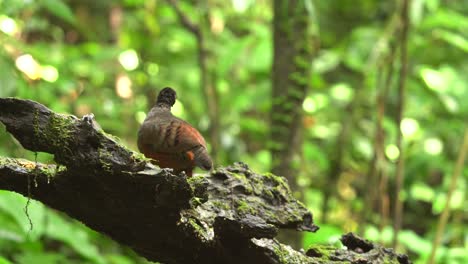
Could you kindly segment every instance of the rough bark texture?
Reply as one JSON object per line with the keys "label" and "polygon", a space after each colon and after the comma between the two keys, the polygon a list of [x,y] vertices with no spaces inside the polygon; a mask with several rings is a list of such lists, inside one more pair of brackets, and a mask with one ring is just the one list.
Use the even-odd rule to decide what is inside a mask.
{"label": "rough bark texture", "polygon": [[10,98],[0,98],[0,120],[6,128],[28,150],[53,153],[57,164],[42,164],[25,160],[0,157],[0,189],[10,190],[38,200],[52,208],[62,211],[97,231],[106,234],[118,242],[129,246],[147,259],[167,263],[384,263],[408,263],[407,258],[362,240],[351,234],[345,236],[343,242],[349,250],[330,248],[311,248],[305,253],[294,250],[277,242],[274,238],[279,228],[291,228],[299,230],[314,231],[318,228],[312,222],[312,216],[301,203],[294,199],[284,178],[269,174],[258,174],[251,171],[245,164],[239,163],[223,168],[219,168],[207,175],[199,175],[188,179],[184,174],[173,175],[169,169],[158,169],[139,154],[127,149],[101,130],[91,115],[80,119],[73,116],[54,113],[43,105],[32,101]]}

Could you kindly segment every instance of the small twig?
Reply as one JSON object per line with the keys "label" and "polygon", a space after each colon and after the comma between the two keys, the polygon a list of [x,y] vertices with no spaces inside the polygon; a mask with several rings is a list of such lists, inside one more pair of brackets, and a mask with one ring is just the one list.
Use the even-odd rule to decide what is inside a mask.
{"label": "small twig", "polygon": [[167,0],[170,5],[172,6],[180,20],[184,27],[186,28],[194,34],[198,36],[201,36],[201,31],[198,26],[189,19],[183,12],[179,6],[177,0]]}
{"label": "small twig", "polygon": [[[379,62],[371,64],[369,58],[368,65],[370,71],[377,63],[377,79],[376,114],[376,123],[374,139],[374,156],[369,165],[369,169],[366,176],[365,185],[366,194],[365,203],[366,211],[360,225],[363,229],[365,219],[368,219],[374,205],[373,203],[377,198],[379,192],[380,198],[381,227],[385,225],[388,214],[388,189],[387,191],[388,179],[385,164],[386,163],[384,151],[385,139],[385,132],[383,126],[383,121],[385,114],[385,105],[393,78],[395,57],[397,46],[393,40],[389,39],[389,34],[394,35],[398,27],[395,17],[397,17],[398,12],[397,10],[388,23],[387,29],[385,30],[383,35],[374,47],[372,57],[381,58]],[[389,53],[384,57],[378,55],[377,47],[383,46],[390,46]],[[371,188],[379,182],[379,189]],[[385,74],[381,73],[384,70],[384,66],[388,66]],[[384,79],[382,85],[381,79]]]}
{"label": "small twig", "polygon": [[377,169],[380,175],[379,189],[380,195],[380,205],[381,221],[380,228],[381,234],[383,229],[386,225],[389,217],[389,200],[390,200],[388,192],[388,179],[385,156],[384,150],[385,142],[385,132],[383,126],[383,122],[385,114],[385,103],[387,100],[391,84],[394,71],[394,62],[396,50],[396,44],[392,44],[389,56],[389,66],[383,89],[379,94],[377,100],[378,107],[377,134]]}
{"label": "small twig", "polygon": [[401,123],[403,118],[405,103],[405,90],[408,67],[407,52],[407,44],[409,25],[409,15],[408,8],[410,0],[403,0],[401,14],[401,24],[402,26],[400,38],[400,62],[401,66],[399,76],[398,101],[396,123],[398,130],[397,141],[396,143],[399,150],[399,155],[397,160],[395,192],[395,198],[394,221],[393,226],[394,234],[392,244],[395,249],[398,242],[398,234],[401,228],[403,209],[403,204],[401,192],[403,183],[404,173],[404,160],[403,137],[401,129]]}
{"label": "small twig", "polygon": [[206,46],[206,39],[203,33],[201,26],[194,23],[189,17],[184,14],[179,5],[177,0],[167,0],[175,11],[182,25],[196,37],[198,49],[198,62],[200,70],[200,88],[202,89],[208,110],[208,114],[210,121],[210,125],[209,129],[211,149],[211,155],[216,163],[218,155],[218,151],[220,143],[220,126],[219,103],[219,98],[217,90],[216,90],[214,78],[210,80],[208,64],[208,50]]}
{"label": "small twig", "polygon": [[459,152],[458,156],[452,176],[449,188],[447,192],[445,205],[441,215],[440,215],[437,227],[436,234],[433,240],[431,252],[428,262],[429,264],[433,264],[434,262],[437,249],[440,243],[441,238],[449,217],[450,211],[450,205],[452,196],[456,188],[458,178],[463,168],[467,152],[468,152],[468,127],[465,130],[463,142]]}

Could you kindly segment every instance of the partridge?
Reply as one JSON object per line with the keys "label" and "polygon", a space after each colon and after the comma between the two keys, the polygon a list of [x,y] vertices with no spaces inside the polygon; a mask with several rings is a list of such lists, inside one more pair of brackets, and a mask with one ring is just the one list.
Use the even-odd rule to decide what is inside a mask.
{"label": "partridge", "polygon": [[207,151],[205,141],[203,137],[195,128],[185,121],[172,115],[171,108],[174,104],[176,99],[176,93],[171,87],[166,87],[160,91],[158,95],[156,105],[151,109],[140,128],[138,132],[138,138],[137,142],[139,150],[148,158],[153,159],[155,164],[163,168],[172,168],[176,174],[184,170],[187,176],[191,177],[194,168],[197,166],[205,170],[210,170],[212,167],[212,161]]}

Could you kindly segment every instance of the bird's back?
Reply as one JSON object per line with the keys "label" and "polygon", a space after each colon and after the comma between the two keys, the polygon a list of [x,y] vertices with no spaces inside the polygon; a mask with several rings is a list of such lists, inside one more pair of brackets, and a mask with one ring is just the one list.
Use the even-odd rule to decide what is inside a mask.
{"label": "bird's back", "polygon": [[138,148],[146,156],[155,160],[160,167],[167,167],[175,169],[177,171],[186,171],[189,175],[196,165],[207,170],[211,169],[212,162],[206,150],[206,144],[202,135],[193,127],[188,123],[172,115],[169,108],[156,106],[150,112],[140,128],[138,134]]}

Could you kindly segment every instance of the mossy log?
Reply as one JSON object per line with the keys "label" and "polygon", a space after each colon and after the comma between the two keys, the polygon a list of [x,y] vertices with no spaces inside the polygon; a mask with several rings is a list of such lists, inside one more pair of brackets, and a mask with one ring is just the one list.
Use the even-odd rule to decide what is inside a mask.
{"label": "mossy log", "polygon": [[226,167],[220,167],[207,174],[187,178],[184,174],[174,175],[170,169],[159,169],[140,154],[128,149],[102,130],[90,114],[80,119],[71,115],[57,114],[37,102],[13,98],[0,98],[0,120],[11,134],[29,151],[53,153],[56,164],[46,164],[13,158],[0,157],[0,189],[13,191],[37,200],[78,220],[95,230],[107,235],[116,241],[128,246],[149,260],[167,263],[372,263],[408,263],[407,257],[364,241],[351,234],[344,236],[343,242],[348,249],[314,247],[304,252],[297,251],[274,240],[279,228],[289,228],[301,231],[315,231],[319,228],[313,223],[312,214],[298,201],[293,197],[285,179],[271,174],[259,174],[252,171],[243,162]]}

